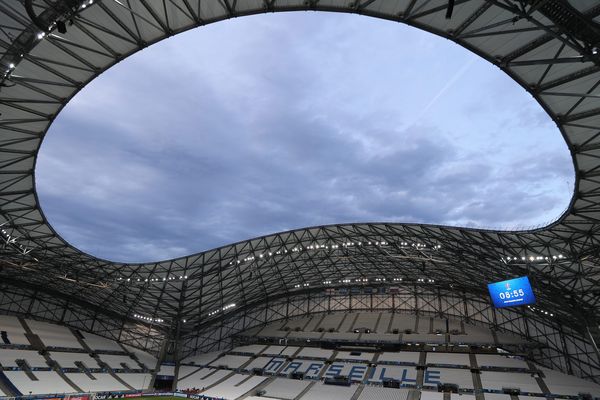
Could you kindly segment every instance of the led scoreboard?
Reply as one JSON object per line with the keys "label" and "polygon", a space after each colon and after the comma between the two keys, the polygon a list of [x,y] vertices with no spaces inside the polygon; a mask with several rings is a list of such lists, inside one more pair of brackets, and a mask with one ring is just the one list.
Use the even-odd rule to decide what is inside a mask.
{"label": "led scoreboard", "polygon": [[536,301],[535,297],[528,278],[526,276],[509,280],[488,284],[488,289],[495,307],[499,308],[532,304]]}

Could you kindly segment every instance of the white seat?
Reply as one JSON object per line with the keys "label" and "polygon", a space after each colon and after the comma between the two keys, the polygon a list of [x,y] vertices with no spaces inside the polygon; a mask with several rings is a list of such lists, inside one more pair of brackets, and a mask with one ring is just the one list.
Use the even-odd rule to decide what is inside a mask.
{"label": "white seat", "polygon": [[420,400],[443,400],[443,393],[439,392],[421,391],[421,395]]}
{"label": "white seat", "polygon": [[25,336],[25,330],[20,322],[17,317],[5,315],[1,315],[0,318],[0,331],[7,331],[7,336],[11,344],[30,345],[29,340]]}
{"label": "white seat", "polygon": [[262,352],[266,347],[266,345],[249,345],[245,346],[239,346],[235,348],[232,349],[231,352],[244,353],[253,354],[251,355],[256,355]]}
{"label": "white seat", "polygon": [[449,353],[427,352],[426,363],[429,364],[442,364],[447,365],[466,366],[470,367],[471,366],[469,355],[464,353]]}
{"label": "white seat", "polygon": [[416,352],[402,351],[400,352],[382,352],[378,358],[379,362],[398,363],[411,364],[417,365],[419,361],[420,353]]}
{"label": "white seat", "polygon": [[39,381],[33,381],[22,371],[4,371],[4,373],[16,388],[24,395],[30,394],[46,394],[69,393],[73,393],[77,391],[65,381],[54,371],[35,371],[34,374]]}
{"label": "white seat", "polygon": [[84,337],[84,341],[91,349],[96,350],[104,350],[119,351],[123,351],[123,349],[117,342],[94,334],[86,332],[81,332],[82,336]]}
{"label": "white seat", "polygon": [[277,378],[266,387],[265,386],[266,396],[274,398],[287,399],[291,400],[297,397],[310,383],[310,381],[297,380],[281,378]]}
{"label": "white seat", "polygon": [[[136,356],[139,361],[149,369],[153,370],[156,366],[157,362],[157,358],[154,356],[146,352],[130,346],[124,345],[125,349],[130,353],[132,353]],[[134,360],[131,361],[134,362]]]}
{"label": "white seat", "polygon": [[86,353],[81,353],[57,352],[53,351],[49,353],[50,358],[57,362],[61,368],[77,368],[75,362],[79,361],[83,363],[87,368],[97,368],[99,367],[95,359],[91,357]]}
{"label": "white seat", "polygon": [[580,393],[588,393],[592,395],[592,397],[600,397],[600,385],[594,383],[580,378],[545,368],[540,368],[543,372],[545,376],[544,381],[551,393],[559,395],[571,395],[576,396]]}
{"label": "white seat", "polygon": [[194,374],[188,378],[178,381],[177,386],[179,390],[191,389],[192,388],[202,389],[211,385],[232,374],[232,372],[228,370],[211,369],[207,368],[198,373]]}
{"label": "white seat", "polygon": [[131,357],[122,355],[103,354],[99,354],[99,358],[108,365],[111,369],[123,369],[122,363],[126,364],[130,369],[138,369],[139,367],[135,361]]}
{"label": "white seat", "polygon": [[409,390],[405,389],[398,389],[388,388],[369,386],[365,386],[363,390],[357,400],[407,400]]}
{"label": "white seat", "polygon": [[26,323],[32,331],[35,334],[40,337],[41,341],[47,346],[83,349],[73,334],[67,327],[33,320],[26,320]]}
{"label": "white seat", "polygon": [[70,379],[80,388],[85,392],[104,391],[124,391],[129,389],[109,374],[105,373],[94,373],[93,375],[96,380],[93,380],[84,373],[66,373],[66,376]]}
{"label": "white seat", "polygon": [[471,371],[468,369],[457,369],[445,368],[431,367],[426,370],[426,376],[432,372],[435,372],[435,379],[430,376],[429,383],[425,382],[424,385],[437,387],[436,380],[444,384],[453,384],[458,385],[459,389],[474,389],[473,379]]}
{"label": "white seat", "polygon": [[333,350],[329,350],[318,348],[308,347],[304,347],[297,355],[296,357],[312,358],[317,359],[326,359],[330,358],[333,354]]}
{"label": "white seat", "polygon": [[[338,351],[338,352],[335,357],[336,360],[353,360],[371,362],[375,354],[371,352],[360,352]],[[350,353],[355,353],[354,355]]]}
{"label": "white seat", "polygon": [[266,377],[243,375],[239,374],[235,374],[202,393],[203,395],[229,400],[233,400],[250,391],[264,381]]}
{"label": "white seat", "polygon": [[161,365],[157,373],[157,375],[168,376],[174,376],[175,370],[175,366],[171,365]]}
{"label": "white seat", "polygon": [[17,367],[16,360],[19,359],[25,359],[30,367],[48,367],[48,366],[44,357],[40,355],[37,351],[29,350],[0,349],[0,364],[5,367]]}
{"label": "white seat", "polygon": [[266,356],[268,357],[258,357],[253,360],[249,364],[244,367],[244,370],[249,371],[251,371],[256,368],[261,369],[265,368],[268,363],[274,358],[270,357]]}
{"label": "white seat", "polygon": [[497,354],[477,354],[476,359],[479,367],[497,367],[510,368],[529,369],[529,368],[526,362],[520,359],[515,358]]}
{"label": "white seat", "polygon": [[147,389],[150,383],[152,378],[151,374],[143,373],[117,373],[117,376],[131,386],[136,390]]}
{"label": "white seat", "polygon": [[351,386],[347,387],[343,386],[329,385],[322,384],[321,382],[318,382],[310,388],[301,398],[301,400],[348,400],[352,398],[357,389],[357,386]]}
{"label": "white seat", "polygon": [[494,390],[501,390],[504,388],[517,388],[521,390],[521,392],[536,393],[541,393],[542,391],[537,382],[529,373],[507,372],[500,372],[482,371],[480,375],[483,389]]}
{"label": "white seat", "polygon": [[200,366],[207,365],[219,358],[222,352],[213,352],[209,353],[203,353],[186,357],[182,362],[184,364],[192,364]]}
{"label": "white seat", "polygon": [[250,357],[246,356],[230,355],[226,355],[219,358],[211,363],[210,366],[217,367],[221,366],[225,366],[229,368],[239,368],[250,360]]}

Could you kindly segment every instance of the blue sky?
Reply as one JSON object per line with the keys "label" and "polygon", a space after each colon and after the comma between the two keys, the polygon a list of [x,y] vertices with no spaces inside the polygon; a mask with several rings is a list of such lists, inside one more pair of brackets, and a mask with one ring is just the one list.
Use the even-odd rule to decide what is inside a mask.
{"label": "blue sky", "polygon": [[145,49],[102,74],[71,101],[55,121],[42,145],[36,170],[36,181],[42,207],[51,224],[66,240],[90,254],[116,261],[141,262],[177,257],[269,233],[315,225],[352,222],[412,222],[499,228],[527,227],[555,219],[566,208],[572,195],[574,174],[568,150],[558,130],[532,97],[495,67],[449,41],[400,24],[354,15],[303,12],[246,17],[195,29]]}

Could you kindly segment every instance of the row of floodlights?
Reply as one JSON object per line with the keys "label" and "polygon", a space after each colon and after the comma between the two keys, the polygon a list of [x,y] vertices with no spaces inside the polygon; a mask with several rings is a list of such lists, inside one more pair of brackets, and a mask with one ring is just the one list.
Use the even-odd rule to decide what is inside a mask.
{"label": "row of floodlights", "polygon": [[[234,303],[230,303],[232,304],[229,304],[220,309],[215,310],[208,313],[208,317],[213,316],[221,312],[224,312],[230,309],[235,307],[237,305]],[[185,323],[185,320],[184,321]]]}
{"label": "row of floodlights", "polygon": [[[305,247],[301,246],[296,246],[289,250],[287,249],[281,250],[274,252],[262,253],[257,256],[249,256],[245,258],[236,260],[230,262],[229,265],[240,264],[253,261],[257,259],[261,259],[275,255],[279,255],[286,254],[290,252],[295,253],[311,250],[323,250],[338,249],[341,247],[366,246],[364,245],[375,246],[386,246],[391,243],[384,241],[377,241],[375,242],[345,242],[340,245],[338,244],[331,245],[319,244],[313,244]],[[420,249],[427,247],[426,245],[419,243],[400,242],[400,246],[412,246]],[[436,245],[432,248],[438,250],[442,245]]]}
{"label": "row of floodlights", "polygon": [[178,280],[187,280],[189,276],[185,275],[180,275],[179,277],[173,276],[169,277],[157,278],[147,278],[143,279],[139,278],[135,279],[128,278],[124,278],[120,277],[116,279],[119,281],[123,281],[130,282],[132,281],[137,282],[160,282]]}
{"label": "row of floodlights", "polygon": [[546,311],[536,307],[530,306],[528,305],[527,307],[532,311],[536,312],[553,317],[554,315],[553,313]]}
{"label": "row of floodlights", "polygon": [[550,257],[548,256],[532,256],[510,257],[506,257],[507,262],[508,261],[547,261],[551,260],[564,259],[564,256],[561,254],[557,255],[554,255]]}
{"label": "row of floodlights", "polygon": [[164,320],[160,318],[154,318],[141,315],[137,314],[133,314],[135,318],[150,322],[155,322],[160,323],[164,322]]}
{"label": "row of floodlights", "polygon": [[[2,234],[5,238],[6,243],[12,245],[17,246],[19,250],[23,252],[23,254],[28,254],[31,250],[21,244],[17,243],[17,238],[13,236],[4,229],[1,229]],[[33,258],[36,262],[40,260],[34,257]]]}
{"label": "row of floodlights", "polygon": [[[359,278],[354,280],[355,283],[365,283],[369,282],[369,278]],[[433,283],[436,281],[432,279],[420,278],[416,282],[422,282]],[[347,283],[351,283],[354,281],[351,279],[344,279],[337,282],[343,284]],[[375,282],[385,282],[388,280],[385,278],[375,278]],[[404,278],[393,278],[392,281],[395,282],[402,282]],[[329,285],[335,281],[327,280],[322,282],[325,285]],[[299,287],[302,285],[297,285],[294,287]],[[303,285],[308,287],[308,284]]]}

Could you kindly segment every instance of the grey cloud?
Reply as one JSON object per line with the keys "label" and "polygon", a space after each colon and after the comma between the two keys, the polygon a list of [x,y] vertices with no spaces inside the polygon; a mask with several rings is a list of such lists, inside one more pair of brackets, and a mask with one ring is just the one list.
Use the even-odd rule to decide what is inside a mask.
{"label": "grey cloud", "polygon": [[[550,143],[531,154],[515,145],[524,131],[534,140],[541,135],[540,124],[511,117],[519,112],[508,98],[499,111],[484,99],[476,117],[456,111],[469,105],[471,96],[486,92],[469,89],[467,96],[451,89],[424,118],[411,125],[411,117],[434,97],[440,86],[432,82],[446,66],[410,63],[402,52],[388,52],[389,46],[398,44],[429,62],[445,56],[453,68],[468,62],[455,47],[448,49],[414,31],[400,31],[396,24],[373,25],[369,20],[335,15],[337,25],[295,15],[279,19],[253,17],[261,29],[253,30],[243,22],[228,21],[231,32],[210,28],[182,35],[183,44],[196,50],[182,53],[175,40],[161,43],[160,54],[148,49],[108,72],[82,92],[57,120],[43,146],[37,173],[42,206],[52,224],[69,241],[94,255],[122,261],[150,261],[182,255],[276,231],[320,224],[375,221],[445,223],[475,226],[492,226],[542,220],[569,200],[557,190],[573,174],[569,159]],[[478,66],[457,85],[488,80]],[[374,68],[365,58],[388,60]],[[421,45],[413,47],[398,38],[407,36]],[[489,128],[487,118],[501,125]],[[294,23],[294,35],[286,29]],[[352,58],[350,48],[359,54]]]}

